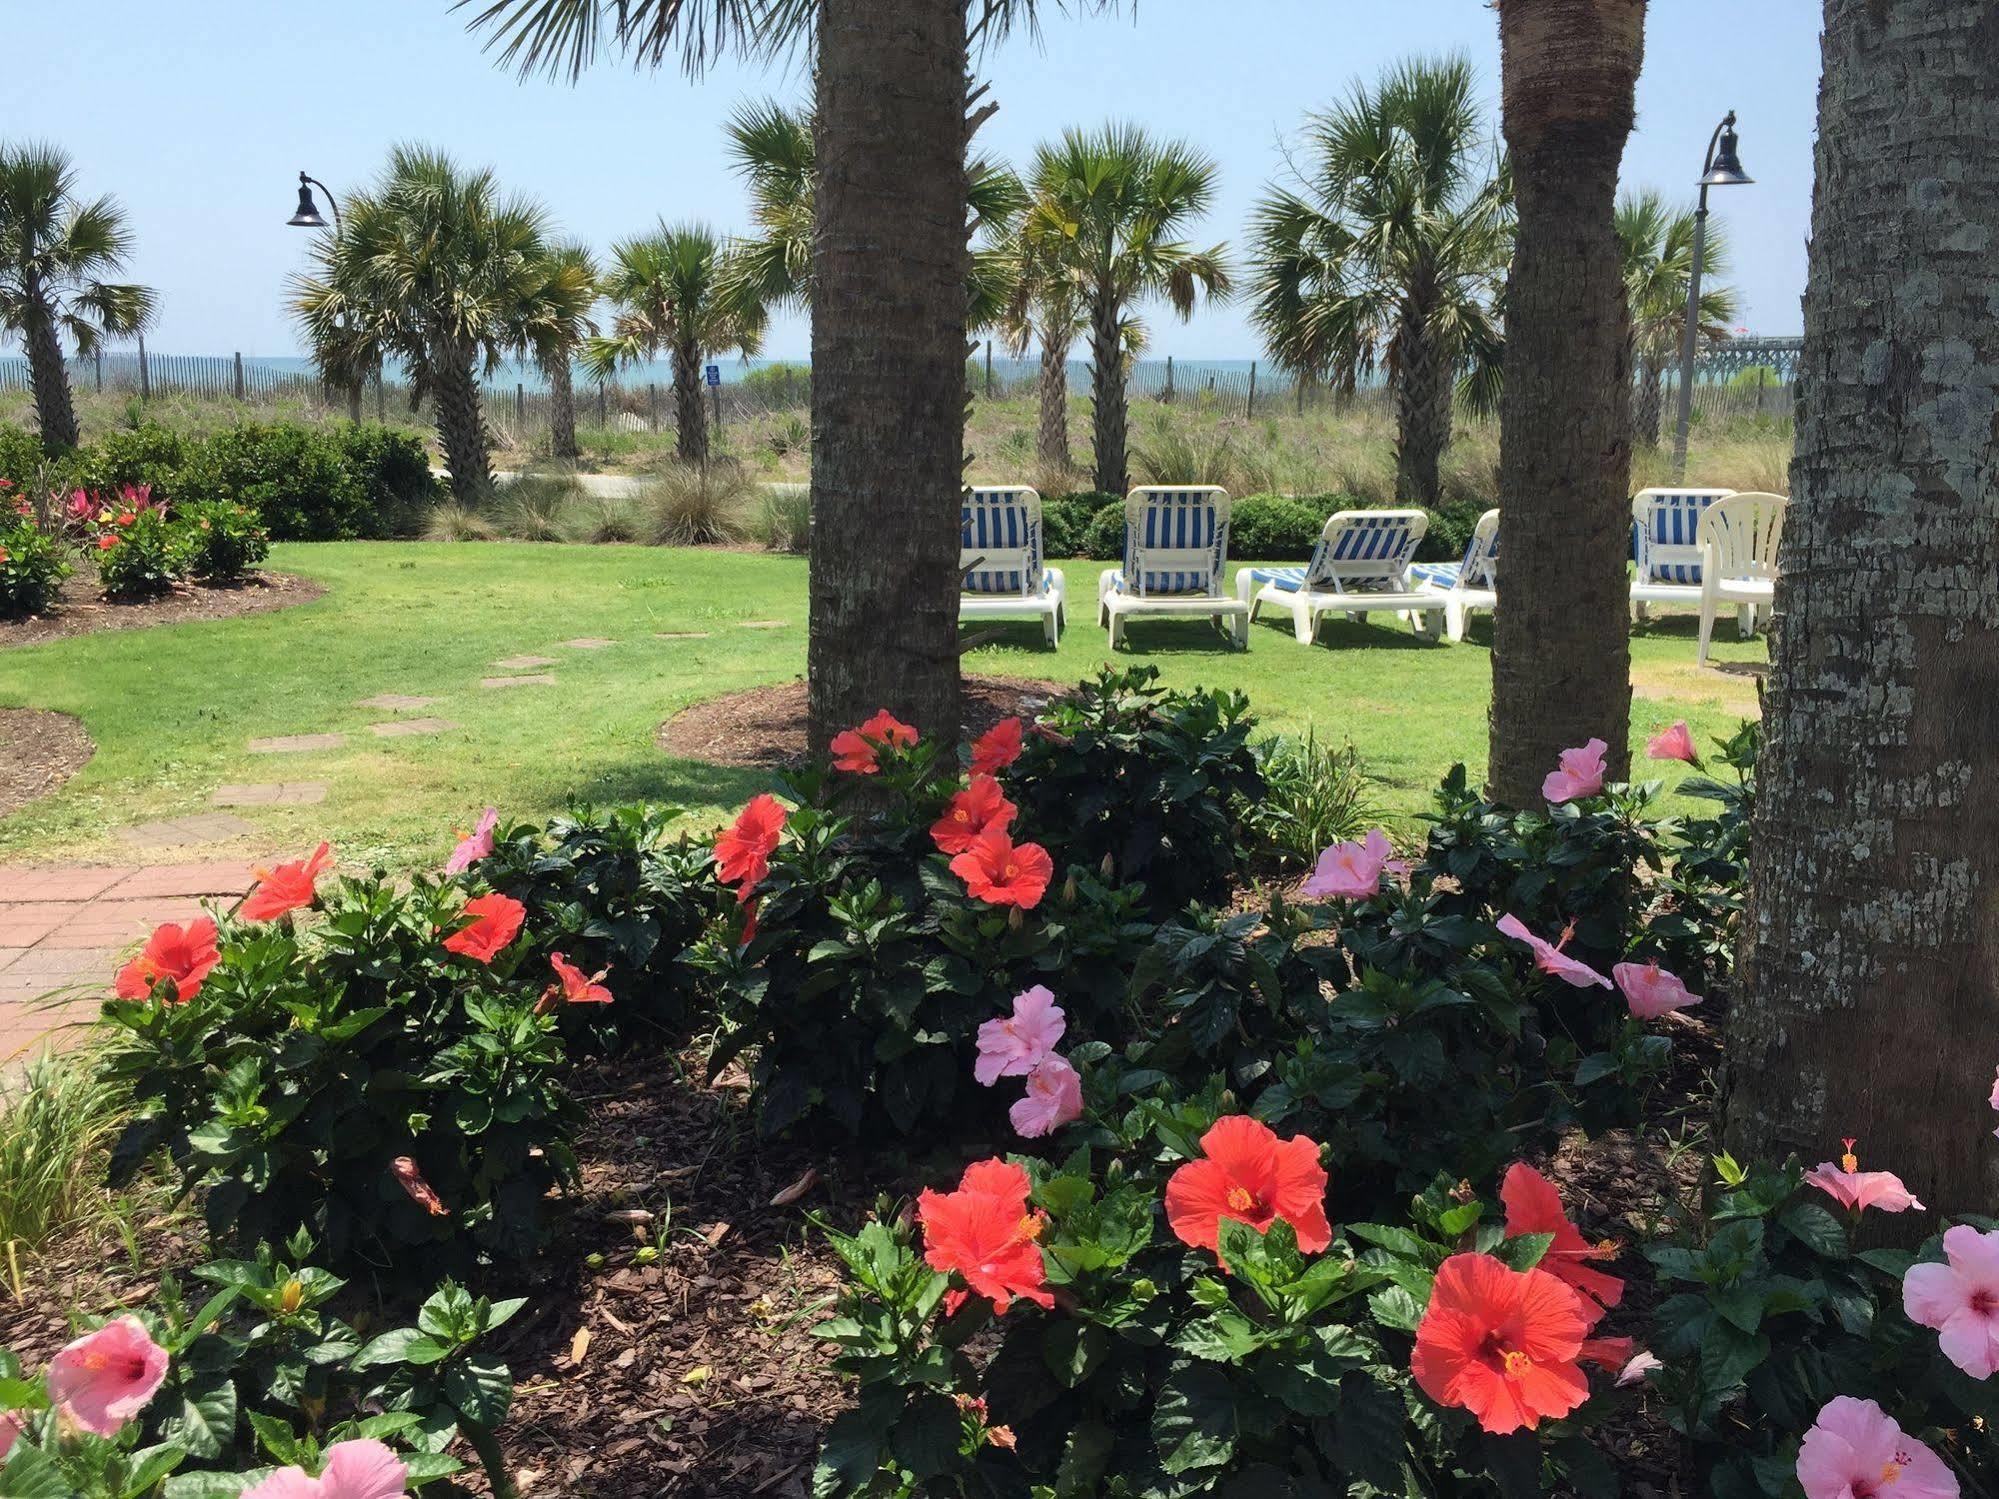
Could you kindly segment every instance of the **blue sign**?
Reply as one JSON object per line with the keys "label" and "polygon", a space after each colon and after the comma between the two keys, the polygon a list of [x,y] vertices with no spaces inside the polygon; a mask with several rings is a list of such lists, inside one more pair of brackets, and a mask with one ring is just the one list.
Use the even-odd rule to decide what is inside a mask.
{"label": "blue sign", "polygon": [[720,365],[711,363],[705,366],[705,380],[708,387],[718,387],[722,383]]}

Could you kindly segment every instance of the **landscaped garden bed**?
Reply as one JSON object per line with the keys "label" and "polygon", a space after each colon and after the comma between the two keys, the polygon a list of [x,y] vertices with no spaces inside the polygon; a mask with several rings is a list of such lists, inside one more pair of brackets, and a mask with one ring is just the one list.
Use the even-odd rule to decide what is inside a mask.
{"label": "landscaped garden bed", "polygon": [[108,599],[94,579],[78,576],[67,578],[41,611],[21,618],[0,618],[0,649],[29,645],[96,631],[140,628],[160,624],[224,619],[291,607],[320,597],[326,590],[315,581],[282,572],[261,569],[224,584],[182,579],[162,594],[130,599]]}

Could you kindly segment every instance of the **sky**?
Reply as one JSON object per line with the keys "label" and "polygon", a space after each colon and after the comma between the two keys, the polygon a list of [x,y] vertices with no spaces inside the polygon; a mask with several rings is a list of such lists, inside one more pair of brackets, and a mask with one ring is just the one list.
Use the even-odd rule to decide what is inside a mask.
{"label": "sky", "polygon": [[[73,154],[85,193],[119,197],[138,236],[132,277],[158,289],[164,305],[148,346],[159,353],[285,355],[303,348],[283,306],[287,275],[303,267],[308,231],[287,227],[301,168],[343,193],[375,176],[393,142],[422,141],[497,171],[504,185],[541,198],[568,233],[598,247],[664,219],[746,229],[743,188],[724,158],[722,124],[745,97],[804,98],[808,83],[799,70],[727,63],[697,81],[606,59],[575,88],[499,71],[445,0],[85,0],[63,6],[0,0],[0,44],[41,80],[87,80],[87,87],[0,89],[0,139],[48,138]],[[1496,135],[1499,79],[1496,14],[1481,0],[1137,0],[1136,14],[1082,20],[1050,13],[1039,44],[1019,37],[983,56],[978,69],[1001,108],[974,139],[978,150],[1020,162],[1060,128],[1119,119],[1192,141],[1219,161],[1220,187],[1211,215],[1190,238],[1239,244],[1249,213],[1308,115],[1403,56],[1462,50],[1477,66]],[[1821,9],[1816,0],[1652,0],[1635,130],[1624,157],[1623,186],[1659,188],[1691,202],[1707,137],[1726,109],[1740,112],[1741,157],[1756,185],[1715,191],[1714,218],[1728,236],[1743,325],[1760,334],[1796,334],[1806,270]],[[1260,351],[1241,306],[1220,305],[1179,326],[1155,308],[1151,354],[1189,360],[1255,358]],[[810,341],[801,316],[775,320],[765,354],[802,358]]]}

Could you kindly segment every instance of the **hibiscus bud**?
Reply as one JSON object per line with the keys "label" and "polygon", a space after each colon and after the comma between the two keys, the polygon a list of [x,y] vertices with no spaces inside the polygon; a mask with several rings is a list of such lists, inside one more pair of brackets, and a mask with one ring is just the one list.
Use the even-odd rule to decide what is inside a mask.
{"label": "hibiscus bud", "polygon": [[1009,929],[1015,932],[1021,931],[1024,927],[1025,923],[1024,911],[1017,905],[1010,908],[1007,920]]}
{"label": "hibiscus bud", "polygon": [[1158,1289],[1155,1283],[1148,1278],[1142,1278],[1133,1283],[1131,1290],[1134,1299],[1143,1304],[1155,1298],[1158,1293]]}
{"label": "hibiscus bud", "polygon": [[1072,871],[1067,878],[1062,888],[1060,898],[1065,905],[1074,905],[1078,895],[1078,884],[1075,876]]}
{"label": "hibiscus bud", "polygon": [[1100,874],[1103,879],[1108,880],[1112,878],[1115,866],[1113,856],[1107,852],[1100,863]]}
{"label": "hibiscus bud", "polygon": [[298,1311],[304,1300],[304,1288],[298,1280],[292,1279],[286,1282],[280,1294],[279,1302],[282,1312],[288,1315]]}

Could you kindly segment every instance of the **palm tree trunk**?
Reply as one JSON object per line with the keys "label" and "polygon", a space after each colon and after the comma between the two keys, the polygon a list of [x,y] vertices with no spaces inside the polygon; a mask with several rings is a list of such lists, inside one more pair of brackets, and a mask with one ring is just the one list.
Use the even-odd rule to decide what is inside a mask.
{"label": "palm tree trunk", "polygon": [[1507,288],[1499,489],[1505,536],[1497,572],[1489,758],[1492,795],[1509,806],[1534,806],[1561,750],[1598,736],[1609,744],[1612,780],[1628,772],[1630,699],[1627,591],[1630,380],[1626,305],[1614,211],[1619,164],[1634,115],[1633,94],[1643,52],[1644,0],[1499,0],[1504,130],[1515,172],[1519,228]]}
{"label": "palm tree trunk", "polygon": [[1999,445],[1992,426],[1999,375],[1999,265],[1975,247],[1999,241],[1999,156],[1966,146],[1999,138],[1999,36],[1987,0],[1831,0],[1827,3],[1799,421],[1778,593],[1752,869],[1755,906],[1731,1028],[1726,1118],[1729,1148],[1769,1159],[1795,1149],[1816,1162],[1839,1136],[1860,1136],[1865,1159],[1901,1174],[1936,1215],[1989,1212],[1999,1171],[1980,1125],[1994,1060],[1977,1042],[1999,1027],[1999,613]]}
{"label": "palm tree trunk", "polygon": [[705,464],[710,457],[706,413],[703,402],[702,373],[702,352],[698,345],[687,339],[674,343],[671,354],[672,380],[675,408],[677,456],[686,463]]}
{"label": "palm tree trunk", "polygon": [[1127,393],[1118,299],[1108,286],[1100,286],[1093,297],[1090,342],[1092,363],[1094,487],[1099,492],[1124,495],[1129,487],[1127,451],[1128,418]]}
{"label": "palm tree trunk", "polygon": [[1654,353],[1645,355],[1640,363],[1640,373],[1634,388],[1634,441],[1654,448],[1659,444],[1663,401],[1663,374],[1660,356]]}
{"label": "palm tree trunk", "polygon": [[1427,306],[1413,300],[1405,307],[1395,340],[1394,402],[1396,413],[1397,501],[1406,504],[1437,505],[1440,494],[1441,455],[1450,435],[1451,369],[1427,326]]}
{"label": "palm tree trunk", "polygon": [[568,351],[564,351],[544,360],[544,369],[550,386],[551,400],[551,455],[558,459],[575,459],[581,452],[577,440],[572,371]]}
{"label": "palm tree trunk", "polygon": [[438,433],[450,471],[453,496],[461,504],[477,507],[489,503],[494,493],[489,444],[474,368],[475,351],[468,345],[441,347],[435,356],[434,400]]}
{"label": "palm tree trunk", "polygon": [[80,433],[61,345],[52,314],[43,299],[38,283],[31,277],[22,292],[27,311],[24,344],[29,363],[40,438],[45,451],[52,455],[78,446]]}
{"label": "palm tree trunk", "polygon": [[1069,340],[1044,335],[1041,348],[1037,389],[1039,408],[1037,443],[1038,465],[1043,474],[1067,476],[1071,468],[1067,414],[1068,395],[1066,366],[1069,349]]}
{"label": "palm tree trunk", "polygon": [[816,748],[884,706],[929,734],[955,739],[959,725],[958,570],[966,376],[967,36],[964,0],[824,0],[820,8],[816,102],[818,176],[813,247],[812,412],[809,685],[811,739]]}

